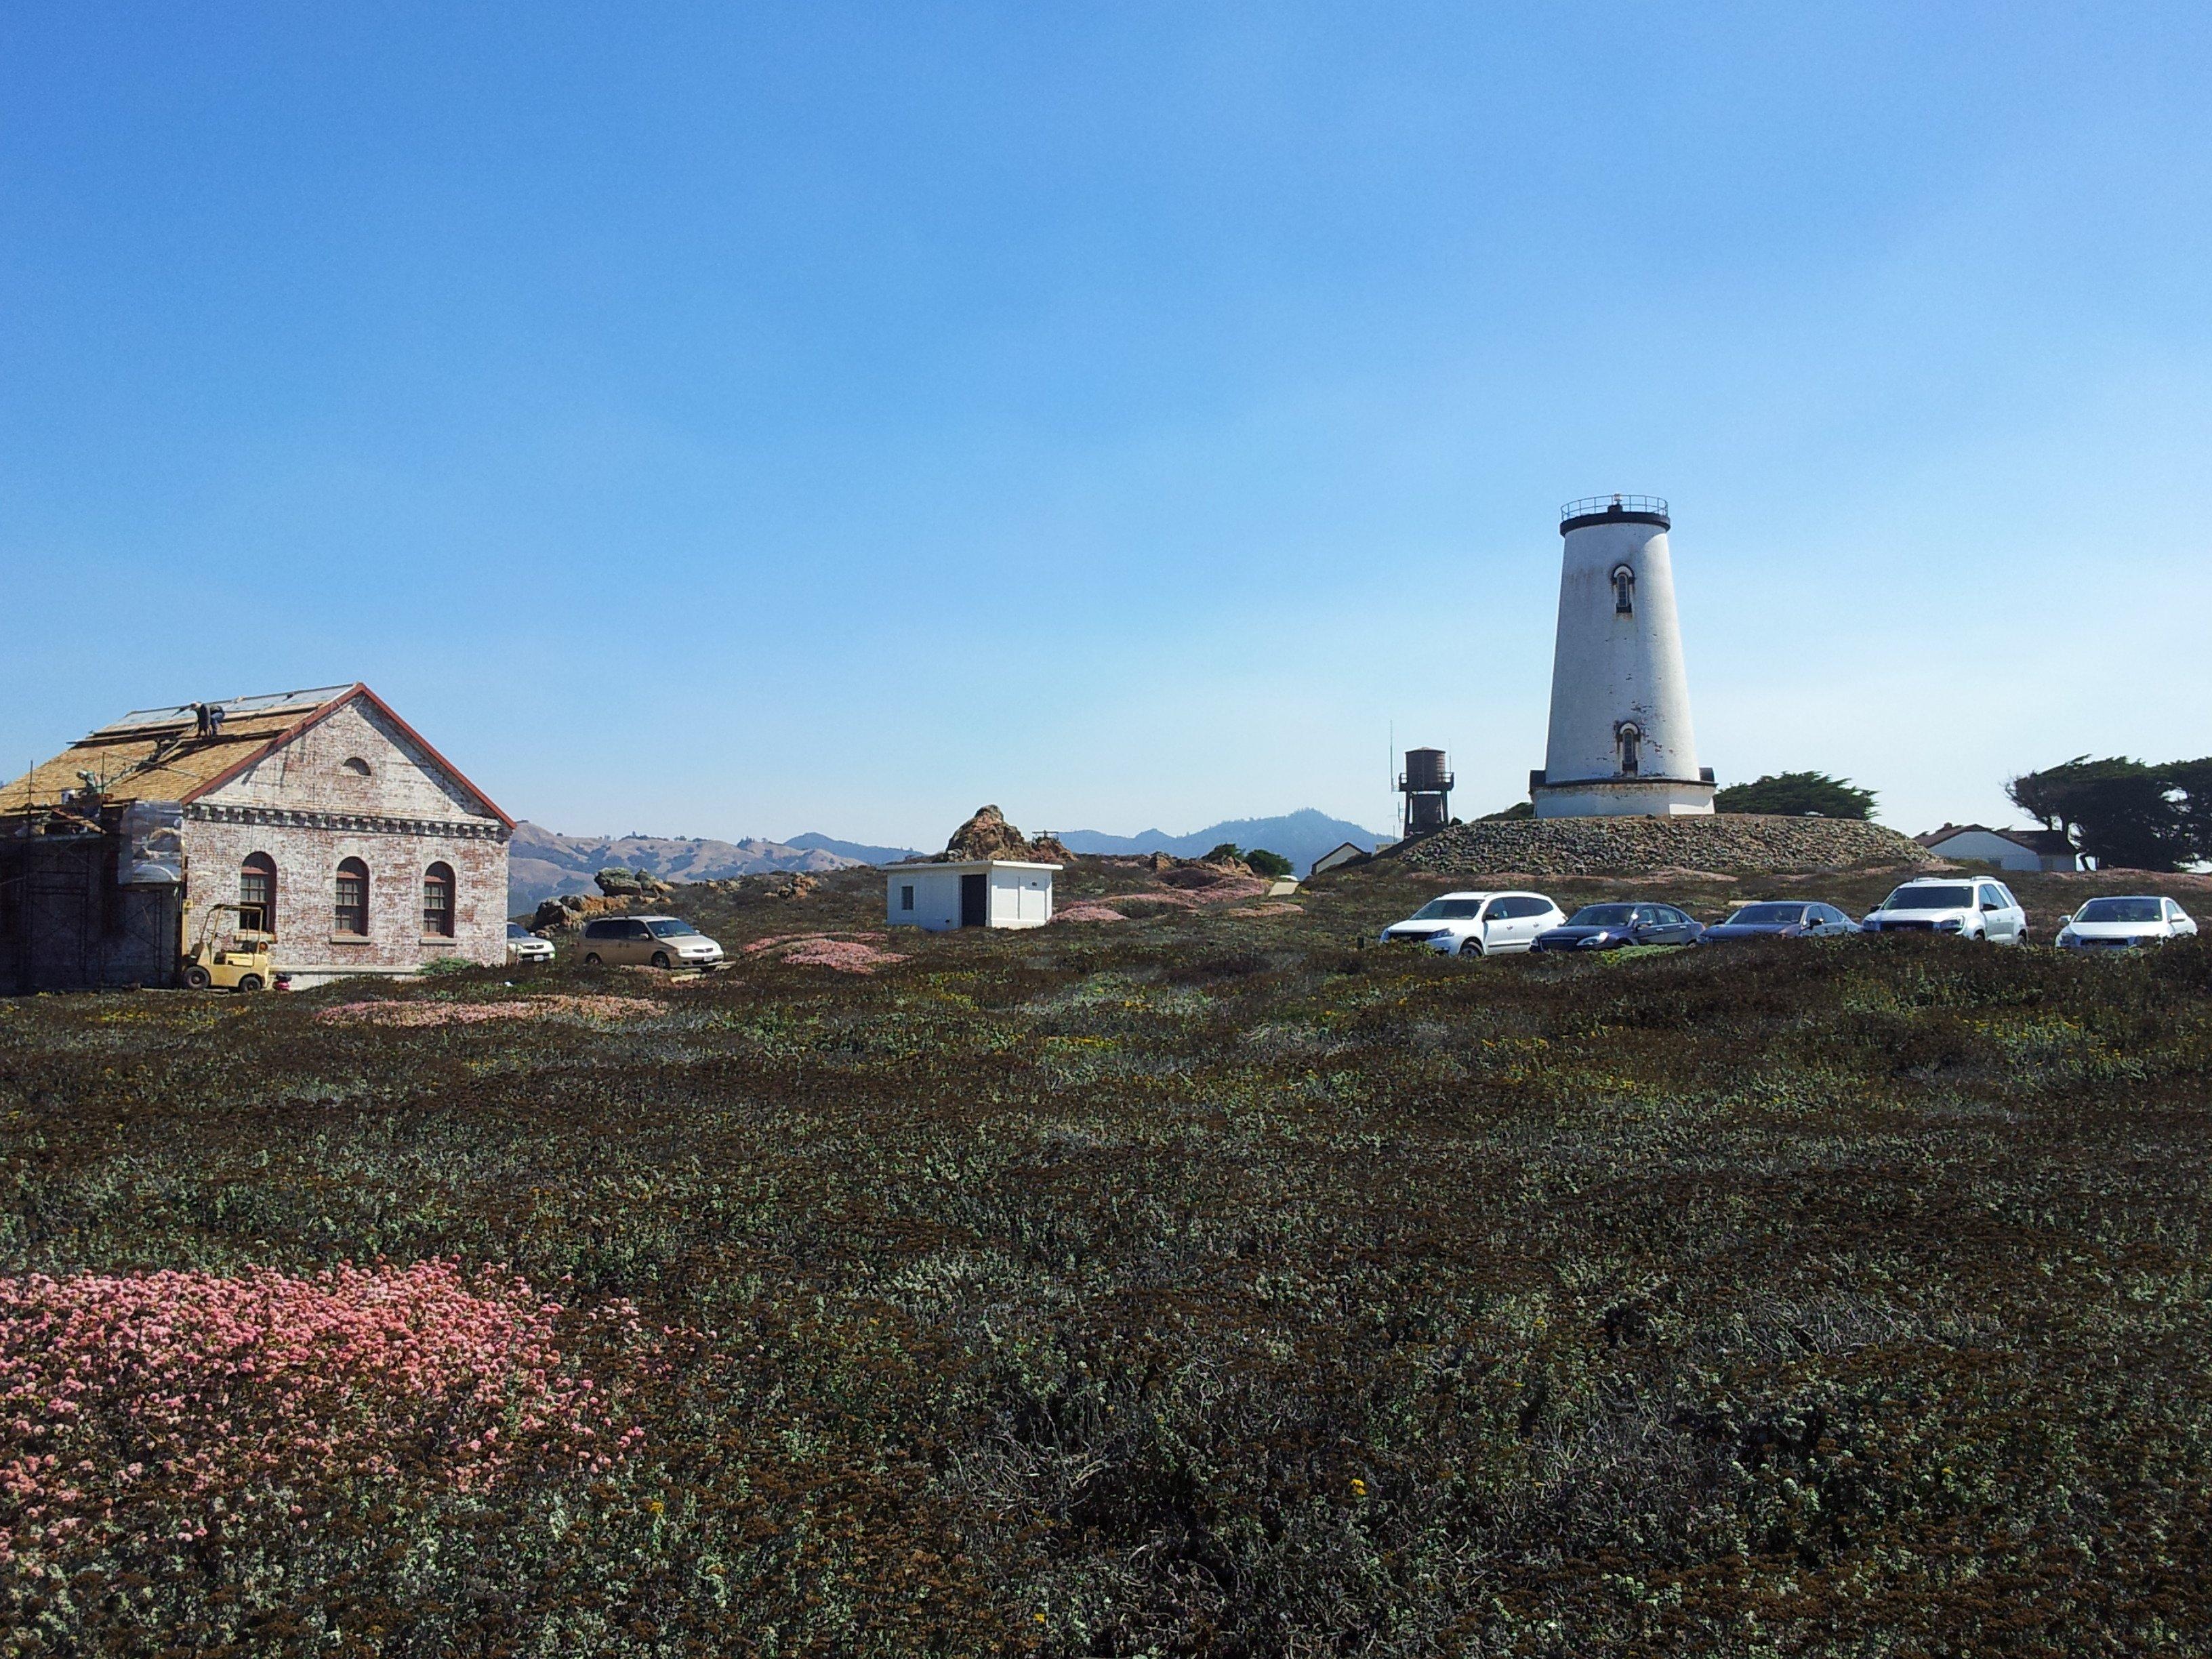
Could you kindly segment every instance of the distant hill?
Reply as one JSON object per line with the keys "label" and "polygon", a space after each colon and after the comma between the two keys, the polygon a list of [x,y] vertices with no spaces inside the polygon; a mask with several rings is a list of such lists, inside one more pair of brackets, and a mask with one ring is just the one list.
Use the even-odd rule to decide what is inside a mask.
{"label": "distant hill", "polygon": [[597,891],[592,878],[599,869],[611,866],[640,869],[670,880],[702,880],[782,871],[823,872],[873,861],[839,854],[824,847],[805,847],[752,837],[740,842],[631,836],[618,837],[565,836],[525,820],[518,823],[511,842],[508,913],[514,915],[533,909],[543,899],[561,894]]}
{"label": "distant hill", "polygon": [[914,849],[870,845],[835,839],[813,831],[789,837],[785,845],[799,849],[825,852],[862,863],[875,865],[896,863],[920,859],[926,855]]}
{"label": "distant hill", "polygon": [[1155,829],[1128,837],[1088,830],[1061,831],[1060,840],[1076,854],[1140,854],[1159,851],[1180,857],[1199,857],[1226,841],[1246,849],[1263,848],[1289,859],[1303,875],[1316,858],[1347,841],[1371,851],[1377,843],[1392,838],[1308,808],[1278,817],[1227,821],[1185,835],[1173,836]]}

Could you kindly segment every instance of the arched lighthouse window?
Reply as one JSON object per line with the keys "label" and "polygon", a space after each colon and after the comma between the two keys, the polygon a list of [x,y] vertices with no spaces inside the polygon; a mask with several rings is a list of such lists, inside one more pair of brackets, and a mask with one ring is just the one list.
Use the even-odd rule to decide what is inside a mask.
{"label": "arched lighthouse window", "polygon": [[1615,568],[1610,575],[1614,593],[1616,612],[1620,614],[1633,614],[1635,575],[1630,566],[1624,564]]}
{"label": "arched lighthouse window", "polygon": [[1632,722],[1622,722],[1615,728],[1620,772],[1624,775],[1634,775],[1639,771],[1642,734],[1639,727]]}

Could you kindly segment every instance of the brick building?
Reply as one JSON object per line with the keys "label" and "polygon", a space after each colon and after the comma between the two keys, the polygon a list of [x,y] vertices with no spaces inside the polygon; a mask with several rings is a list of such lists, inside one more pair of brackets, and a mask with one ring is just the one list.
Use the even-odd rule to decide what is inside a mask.
{"label": "brick building", "polygon": [[274,966],[302,984],[343,974],[410,974],[439,957],[503,963],[510,818],[364,685],[358,684],[132,713],[0,789],[0,992],[173,983],[180,949],[213,915],[213,939],[227,940],[235,915],[211,910],[222,902],[258,905],[276,939]]}

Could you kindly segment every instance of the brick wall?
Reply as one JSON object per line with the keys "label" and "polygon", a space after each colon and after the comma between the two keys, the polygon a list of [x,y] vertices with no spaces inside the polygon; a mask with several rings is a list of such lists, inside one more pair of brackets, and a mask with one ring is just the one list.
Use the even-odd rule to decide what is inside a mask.
{"label": "brick wall", "polygon": [[[276,966],[296,973],[410,971],[443,956],[495,965],[506,961],[507,831],[473,794],[365,702],[349,702],[186,810],[187,890],[197,906],[240,899],[240,869],[249,854],[265,854],[276,866]],[[334,926],[337,868],[347,858],[359,858],[369,870],[369,927],[364,938],[341,937]],[[423,876],[433,861],[448,865],[456,876],[453,937],[425,936],[422,927]],[[196,908],[188,927],[195,938],[203,912]]]}
{"label": "brick wall", "polygon": [[[185,830],[187,891],[195,906],[186,930],[196,939],[206,905],[239,900],[241,865],[253,853],[267,854],[276,865],[275,966],[296,973],[412,970],[427,962],[450,956],[492,965],[504,963],[507,860],[505,840],[394,830],[336,830],[269,823],[210,821],[189,817]],[[364,939],[340,938],[334,928],[337,863],[349,857],[359,858],[369,869],[369,932]],[[425,937],[422,928],[422,881],[432,861],[446,862],[455,873],[454,934],[450,938]],[[228,926],[218,926],[216,937],[227,937]]]}

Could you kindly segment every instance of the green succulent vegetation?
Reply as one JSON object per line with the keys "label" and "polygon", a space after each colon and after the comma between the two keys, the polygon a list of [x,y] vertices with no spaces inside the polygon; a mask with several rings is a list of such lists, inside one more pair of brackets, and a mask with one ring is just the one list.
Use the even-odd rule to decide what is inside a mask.
{"label": "green succulent vegetation", "polygon": [[[0,1571],[0,1643],[12,1654],[1436,1655],[2204,1653],[2212,1627],[2212,952],[2196,944],[2100,960],[1913,938],[1761,944],[1619,959],[1456,961],[1366,940],[1444,886],[1385,859],[1308,886],[1302,909],[1231,904],[1021,933],[894,934],[907,960],[863,977],[742,953],[748,939],[880,922],[879,877],[840,873],[801,901],[726,891],[659,900],[724,939],[737,965],[702,982],[566,965],[281,995],[44,997],[0,1004],[0,1267],[9,1275],[325,1269],[343,1261],[499,1263],[583,1308],[626,1302],[668,1340],[655,1367],[611,1373],[644,1438],[605,1471],[544,1462],[466,1488],[422,1474],[379,1486],[298,1476],[289,1532],[229,1528],[174,1496],[185,1525]],[[647,1000],[657,1012],[390,1028],[318,1016],[347,1001],[494,1004],[554,991]],[[1804,891],[1864,908],[1891,881],[1877,873],[1669,890],[1710,918],[1739,898]],[[2021,877],[2041,933],[2104,879]],[[1062,878],[1062,902],[1123,894],[1148,878],[1086,860]],[[1569,909],[1608,885],[1556,883]]]}
{"label": "green succulent vegetation", "polygon": [[1729,786],[1718,791],[1714,799],[1717,811],[1862,820],[1869,819],[1876,801],[1876,793],[1816,770],[1764,775],[1748,783]]}

